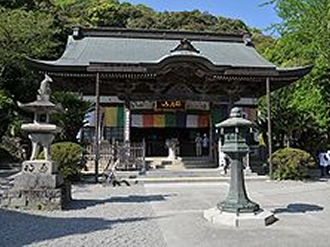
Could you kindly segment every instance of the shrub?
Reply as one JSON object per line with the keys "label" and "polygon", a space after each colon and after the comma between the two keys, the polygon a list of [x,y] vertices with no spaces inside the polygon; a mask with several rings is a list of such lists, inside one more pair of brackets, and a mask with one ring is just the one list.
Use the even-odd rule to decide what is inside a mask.
{"label": "shrub", "polygon": [[[82,155],[83,151],[82,147],[78,144],[70,142],[59,142],[61,143],[56,143],[51,146],[51,150],[52,160],[58,162],[59,166],[59,170],[63,177],[65,181],[72,181],[80,179],[80,172],[83,166],[83,157]],[[44,157],[43,151],[39,156],[40,158]]]}
{"label": "shrub", "polygon": [[309,177],[309,168],[313,168],[316,167],[316,163],[312,156],[307,152],[299,149],[289,148],[285,148],[277,151],[273,154],[272,159],[272,163],[274,168],[274,172],[272,176],[275,179],[291,179],[298,180]]}

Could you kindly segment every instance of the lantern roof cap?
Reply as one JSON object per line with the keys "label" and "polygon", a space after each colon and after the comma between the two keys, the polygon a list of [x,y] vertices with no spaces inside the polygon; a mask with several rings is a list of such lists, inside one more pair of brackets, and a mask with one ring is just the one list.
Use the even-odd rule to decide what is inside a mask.
{"label": "lantern roof cap", "polygon": [[250,127],[254,127],[255,125],[254,123],[248,120],[243,118],[242,111],[243,110],[239,107],[235,107],[231,109],[230,116],[229,118],[215,125],[218,128],[237,127],[245,127],[249,128]]}

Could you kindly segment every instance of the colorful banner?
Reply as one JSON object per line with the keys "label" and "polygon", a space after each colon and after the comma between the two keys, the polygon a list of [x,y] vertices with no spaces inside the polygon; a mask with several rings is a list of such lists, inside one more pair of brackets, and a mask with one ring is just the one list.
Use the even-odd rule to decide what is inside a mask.
{"label": "colorful banner", "polygon": [[123,127],[124,125],[124,108],[121,106],[117,106],[119,107],[105,107],[104,110],[104,126],[109,127]]}
{"label": "colorful banner", "polygon": [[144,114],[143,117],[143,127],[148,128],[149,126],[149,128],[153,127],[153,115],[151,114]]}
{"label": "colorful banner", "polygon": [[187,115],[186,122],[186,127],[189,128],[198,128],[198,117],[200,116],[196,115]]}
{"label": "colorful banner", "polygon": [[139,114],[132,114],[131,117],[131,127],[143,128],[144,127],[143,124],[143,115]]}
{"label": "colorful banner", "polygon": [[173,114],[166,114],[165,117],[165,126],[168,127],[176,127],[176,116]]}
{"label": "colorful banner", "polygon": [[153,127],[157,128],[161,128],[165,127],[165,115],[163,114],[154,114],[153,117]]}
{"label": "colorful banner", "polygon": [[183,128],[208,128],[210,124],[210,119],[209,115],[203,114],[204,115],[190,114],[174,114],[171,113],[167,114],[131,114],[131,127],[144,128],[162,128],[166,127]]}
{"label": "colorful banner", "polygon": [[208,128],[209,126],[210,119],[209,115],[199,115],[198,120],[198,127],[201,128]]}
{"label": "colorful banner", "polygon": [[189,128],[205,128],[209,127],[209,116],[207,115],[187,115],[187,120],[186,127]]}

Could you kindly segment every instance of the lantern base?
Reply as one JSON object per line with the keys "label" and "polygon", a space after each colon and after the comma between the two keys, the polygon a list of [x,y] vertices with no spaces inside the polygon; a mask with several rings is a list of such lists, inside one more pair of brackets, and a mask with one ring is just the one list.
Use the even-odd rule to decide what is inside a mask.
{"label": "lantern base", "polygon": [[238,214],[234,213],[224,212],[220,210],[216,207],[209,209],[204,211],[203,215],[205,219],[215,224],[223,225],[227,226],[236,227],[249,227],[247,228],[256,227],[264,227],[272,224],[278,220],[272,212],[265,210],[260,210],[254,213],[242,213]]}

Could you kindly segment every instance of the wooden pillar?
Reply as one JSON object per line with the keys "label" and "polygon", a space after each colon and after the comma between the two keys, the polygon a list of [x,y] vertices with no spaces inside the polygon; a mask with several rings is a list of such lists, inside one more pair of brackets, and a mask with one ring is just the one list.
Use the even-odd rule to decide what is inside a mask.
{"label": "wooden pillar", "polygon": [[268,147],[269,165],[269,173],[270,177],[272,176],[273,172],[273,168],[271,158],[272,160],[272,138],[271,119],[271,103],[270,84],[270,79],[268,76],[266,79],[266,88],[267,106],[267,118],[268,140]]}
{"label": "wooden pillar", "polygon": [[124,140],[125,142],[129,142],[130,140],[130,121],[131,117],[130,106],[129,101],[126,101],[125,103],[124,110],[125,114],[124,119]]}
{"label": "wooden pillar", "polygon": [[213,145],[214,147],[213,142],[214,144],[213,140],[214,136],[213,138],[213,126],[212,121],[213,123],[211,112],[210,110],[210,114],[209,121],[210,121],[209,126],[210,127],[209,132],[209,159],[212,160],[214,156],[213,153],[214,152],[216,151],[214,150],[213,149]]}
{"label": "wooden pillar", "polygon": [[101,125],[100,120],[100,94],[99,90],[100,86],[100,75],[98,71],[96,74],[95,89],[96,105],[95,103],[96,119],[95,138],[95,182],[98,183],[98,171],[99,165],[100,147],[100,129]]}

